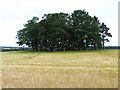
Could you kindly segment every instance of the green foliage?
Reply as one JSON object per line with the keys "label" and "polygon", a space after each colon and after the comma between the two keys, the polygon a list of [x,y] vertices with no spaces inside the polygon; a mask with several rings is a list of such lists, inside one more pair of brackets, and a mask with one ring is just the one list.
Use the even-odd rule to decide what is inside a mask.
{"label": "green foliage", "polygon": [[105,37],[112,37],[111,33],[107,32],[109,31],[109,29],[103,22],[100,26],[100,32],[102,40],[103,44],[102,42],[103,46],[103,50],[104,49],[104,45],[105,41],[108,42],[110,41]]}
{"label": "green foliage", "polygon": [[108,29],[104,23],[101,24],[96,16],[92,17],[84,10],[76,10],[70,15],[66,13],[58,13],[48,14],[44,14],[43,18],[41,21],[37,22],[39,19],[38,17],[33,17],[32,20],[28,20],[27,24],[25,24],[23,29],[18,31],[17,33],[17,37],[19,41],[20,42],[16,42],[20,45],[26,44],[27,45],[30,47],[32,47],[33,51],[58,51],[75,50],[79,50],[98,49],[102,49],[100,48],[104,47],[104,42],[106,41],[110,41],[105,37],[112,37],[111,33],[108,32],[109,28]]}

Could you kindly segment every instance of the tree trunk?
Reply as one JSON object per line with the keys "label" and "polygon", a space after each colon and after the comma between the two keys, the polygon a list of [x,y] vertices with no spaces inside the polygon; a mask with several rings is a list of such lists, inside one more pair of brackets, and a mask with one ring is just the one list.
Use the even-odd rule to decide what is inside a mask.
{"label": "tree trunk", "polygon": [[65,45],[63,48],[63,51],[66,51]]}
{"label": "tree trunk", "polygon": [[104,37],[103,39],[103,50],[104,48]]}
{"label": "tree trunk", "polygon": [[104,48],[104,39],[103,41],[103,50]]}

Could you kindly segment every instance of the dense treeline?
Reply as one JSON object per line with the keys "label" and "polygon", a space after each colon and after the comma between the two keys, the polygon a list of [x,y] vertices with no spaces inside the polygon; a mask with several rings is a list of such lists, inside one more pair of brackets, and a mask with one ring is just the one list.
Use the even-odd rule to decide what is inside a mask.
{"label": "dense treeline", "polygon": [[33,17],[32,20],[28,20],[27,24],[25,24],[23,29],[18,31],[17,33],[17,37],[19,41],[20,42],[16,42],[20,45],[29,45],[27,46],[32,47],[33,51],[57,51],[76,50],[81,50],[96,49],[100,49],[104,48],[104,45],[105,41],[110,41],[106,38],[108,37],[112,37],[111,33],[107,32],[109,31],[109,29],[104,23],[100,23],[100,22],[96,16],[92,17],[84,10],[75,10],[71,15],[67,13],[60,13],[44,14],[41,21],[37,21],[40,19],[37,17]]}

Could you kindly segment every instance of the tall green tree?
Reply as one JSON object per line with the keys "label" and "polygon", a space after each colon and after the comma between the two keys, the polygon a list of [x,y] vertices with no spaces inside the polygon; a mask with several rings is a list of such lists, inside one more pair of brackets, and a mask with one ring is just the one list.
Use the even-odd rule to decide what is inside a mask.
{"label": "tall green tree", "polygon": [[[66,18],[68,18],[68,14],[64,13],[55,13],[53,14],[46,14],[43,16],[43,20],[40,22],[44,22],[44,24],[43,24],[41,32],[43,32],[44,32],[45,36],[44,38],[46,41],[47,42],[46,45],[48,44],[48,47],[45,48],[48,48],[50,50],[54,51],[58,49],[58,50],[62,48],[65,50],[65,46],[66,40],[69,35],[67,31],[68,27],[67,28],[67,23],[68,19]],[[42,33],[40,34],[44,35]]]}
{"label": "tall green tree", "polygon": [[109,42],[109,41],[108,37],[112,37],[112,34],[110,33],[109,32],[110,29],[103,23],[100,23],[100,22],[96,16],[94,16],[94,18],[97,23],[99,28],[99,32],[101,40],[98,41],[101,41],[101,44],[99,44],[99,47],[102,47],[104,50],[104,48],[105,44],[104,46],[105,42]]}
{"label": "tall green tree", "polygon": [[102,40],[103,50],[104,48],[104,46],[105,42],[109,42],[109,41],[108,37],[112,37],[111,33],[109,33],[109,29],[110,30],[103,22],[100,27],[100,32]]}
{"label": "tall green tree", "polygon": [[95,49],[99,48],[97,46],[99,45],[97,45],[98,43],[96,42],[100,40],[99,36],[100,38],[99,32],[99,28],[97,24],[97,23],[94,18],[89,15],[87,11],[86,13],[85,10],[75,10],[73,14],[72,12],[72,18],[73,22],[72,20],[73,24],[73,29],[75,33],[76,39],[77,48],[80,49],[90,49],[88,48],[93,47]]}
{"label": "tall green tree", "polygon": [[27,24],[25,24],[23,29],[17,32],[17,37],[19,41],[20,42],[16,42],[20,45],[24,45],[23,44],[29,45],[28,46],[33,48],[33,51],[37,51],[38,49],[38,35],[39,31],[37,25],[37,21],[40,19],[37,17],[33,17],[32,20],[28,20]]}

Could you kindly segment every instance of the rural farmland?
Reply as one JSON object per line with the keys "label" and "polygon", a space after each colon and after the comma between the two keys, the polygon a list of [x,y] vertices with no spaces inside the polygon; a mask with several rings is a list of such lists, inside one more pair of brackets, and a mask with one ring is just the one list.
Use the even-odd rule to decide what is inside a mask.
{"label": "rural farmland", "polygon": [[27,52],[23,51],[9,52],[4,52],[0,53],[2,56],[2,87],[5,88],[117,88],[118,86],[118,51],[116,50],[91,50],[89,51],[76,51],[56,52]]}

